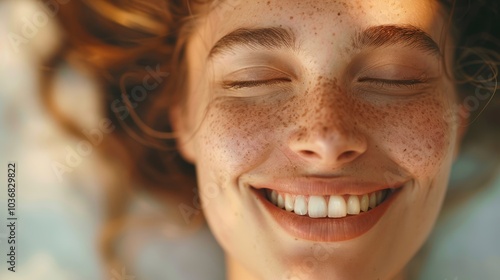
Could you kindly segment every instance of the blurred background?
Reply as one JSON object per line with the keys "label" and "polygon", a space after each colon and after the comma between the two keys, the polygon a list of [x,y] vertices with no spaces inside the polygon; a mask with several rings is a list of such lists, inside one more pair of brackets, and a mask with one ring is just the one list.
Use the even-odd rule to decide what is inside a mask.
{"label": "blurred background", "polygon": [[133,195],[127,210],[139,220],[154,218],[154,223],[132,228],[120,236],[120,250],[127,260],[127,265],[110,270],[102,261],[99,242],[104,218],[105,186],[123,176],[117,168],[107,165],[102,159],[97,149],[101,142],[97,136],[91,146],[82,145],[82,139],[72,136],[58,124],[42,103],[39,84],[41,71],[56,71],[55,93],[59,107],[89,132],[98,130],[104,138],[118,124],[106,123],[101,111],[98,97],[101,93],[93,80],[87,75],[66,64],[57,69],[43,69],[40,63],[54,52],[60,42],[61,31],[55,17],[46,6],[49,1],[54,5],[64,5],[69,1],[55,1],[5,0],[0,2],[0,157],[3,170],[0,176],[2,182],[7,182],[7,162],[17,162],[17,256],[15,273],[8,271],[7,256],[7,194],[7,183],[0,184],[0,280],[80,280],[99,279],[114,280],[195,279],[224,279],[224,261],[222,252],[207,229],[180,236],[171,236],[172,229],[165,216],[166,207],[149,194],[137,192]]}
{"label": "blurred background", "polygon": [[[107,164],[97,151],[100,137],[95,136],[93,144],[82,145],[82,139],[71,135],[61,127],[43,105],[40,95],[40,72],[55,71],[55,93],[58,105],[84,128],[106,137],[119,123],[108,122],[101,113],[99,101],[100,89],[89,75],[67,64],[55,69],[44,69],[41,62],[53,53],[60,43],[61,33],[54,11],[46,8],[49,2],[53,5],[63,5],[72,0],[1,0],[0,5],[0,155],[2,169],[0,173],[0,275],[1,280],[72,280],[89,279],[124,280],[187,279],[224,279],[224,256],[207,228],[180,235],[170,234],[176,230],[167,220],[168,206],[146,192],[130,191],[129,214],[139,219],[154,221],[141,226],[130,226],[120,235],[119,250],[127,261],[121,268],[110,269],[102,261],[99,249],[104,217],[104,187],[111,181],[119,181],[123,171],[118,167]],[[499,98],[495,98],[470,126],[463,150],[454,168],[448,193],[443,211],[429,240],[409,266],[413,279],[500,279],[500,150],[500,133],[492,115],[499,107]],[[17,163],[17,248],[16,273],[8,271],[7,185],[7,162]],[[483,107],[486,101],[480,100]]]}

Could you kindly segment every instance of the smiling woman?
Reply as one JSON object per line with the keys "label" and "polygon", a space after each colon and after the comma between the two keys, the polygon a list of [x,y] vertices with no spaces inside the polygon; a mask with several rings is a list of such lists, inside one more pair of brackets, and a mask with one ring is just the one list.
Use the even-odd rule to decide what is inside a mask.
{"label": "smiling woman", "polygon": [[[174,111],[172,120],[179,137],[179,149],[182,155],[196,166],[200,193],[216,188],[220,194],[213,198],[204,213],[213,233],[227,253],[229,275],[232,279],[253,275],[259,279],[297,276],[312,279],[389,279],[395,277],[423,243],[433,225],[444,196],[453,158],[460,139],[460,116],[449,121],[444,118],[446,112],[455,112],[456,94],[452,83],[445,74],[442,65],[449,67],[450,60],[442,63],[438,43],[447,41],[441,31],[445,22],[435,2],[407,1],[394,7],[386,2],[362,3],[357,7],[340,3],[322,3],[321,7],[305,6],[300,2],[276,2],[266,3],[242,3],[222,20],[215,10],[206,15],[189,39],[186,50],[189,73],[186,106]],[[318,254],[319,245],[323,264],[304,271],[304,261]]]}
{"label": "smiling woman", "polygon": [[[60,16],[67,29],[67,43],[60,53],[81,63],[83,58],[103,84],[107,101],[122,100],[130,118],[122,118],[111,108],[106,111],[112,120],[121,124],[114,138],[126,148],[121,151],[115,146],[103,152],[121,156],[130,164],[131,178],[157,193],[166,194],[174,208],[179,204],[184,219],[192,219],[200,206],[212,232],[226,254],[228,279],[405,279],[405,267],[426,240],[434,225],[445,196],[452,165],[457,156],[471,110],[461,97],[458,78],[466,76],[457,62],[473,65],[473,60],[457,60],[462,54],[458,48],[464,37],[450,23],[456,10],[456,2],[415,0],[395,1],[192,1],[113,1],[108,3],[89,0],[67,4]],[[133,106],[127,93],[143,80],[152,65],[169,73],[168,81],[159,87],[140,105]],[[481,65],[490,65],[468,76],[469,84],[480,81],[478,76],[496,72],[498,53],[484,49]],[[192,187],[196,184],[202,204],[192,203]],[[113,255],[108,239],[105,256]],[[50,62],[53,67],[61,59],[59,55]],[[52,100],[48,94],[45,100],[49,106]],[[134,14],[124,20],[123,13]],[[138,142],[131,141],[124,131]]]}

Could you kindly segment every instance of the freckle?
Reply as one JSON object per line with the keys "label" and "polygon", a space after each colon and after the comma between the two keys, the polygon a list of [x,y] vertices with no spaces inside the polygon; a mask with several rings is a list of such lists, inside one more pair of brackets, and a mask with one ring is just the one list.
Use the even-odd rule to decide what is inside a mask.
{"label": "freckle", "polygon": [[294,17],[292,16],[290,16],[290,20],[293,20]]}
{"label": "freckle", "polygon": [[340,14],[342,13],[338,12],[338,16],[342,15]]}

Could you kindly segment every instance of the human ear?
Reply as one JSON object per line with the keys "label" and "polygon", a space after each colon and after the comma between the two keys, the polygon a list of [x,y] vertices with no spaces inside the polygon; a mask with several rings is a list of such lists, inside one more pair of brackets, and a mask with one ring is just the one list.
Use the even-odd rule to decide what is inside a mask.
{"label": "human ear", "polygon": [[188,162],[194,164],[196,159],[195,154],[194,144],[192,140],[193,134],[188,123],[188,117],[187,119],[186,109],[180,104],[176,104],[170,109],[169,113],[169,117],[172,128],[176,137],[176,145],[177,149],[183,158]]}

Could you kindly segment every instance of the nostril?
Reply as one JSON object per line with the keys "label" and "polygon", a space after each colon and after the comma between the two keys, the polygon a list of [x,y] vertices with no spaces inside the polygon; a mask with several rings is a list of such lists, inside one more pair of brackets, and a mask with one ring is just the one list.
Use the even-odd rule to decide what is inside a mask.
{"label": "nostril", "polygon": [[338,158],[338,160],[348,160],[356,156],[357,153],[354,151],[346,151],[342,153]]}
{"label": "nostril", "polygon": [[307,150],[303,150],[299,152],[305,157],[313,157],[317,154],[313,151]]}

